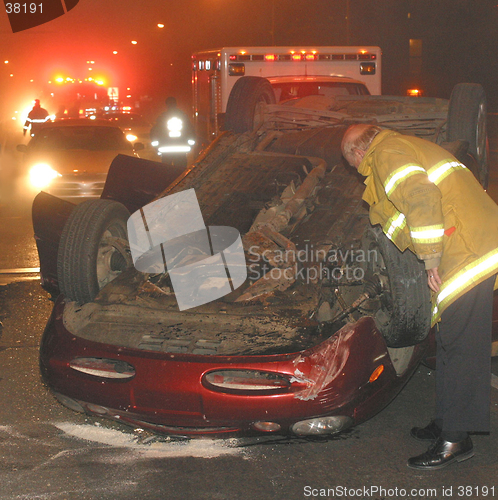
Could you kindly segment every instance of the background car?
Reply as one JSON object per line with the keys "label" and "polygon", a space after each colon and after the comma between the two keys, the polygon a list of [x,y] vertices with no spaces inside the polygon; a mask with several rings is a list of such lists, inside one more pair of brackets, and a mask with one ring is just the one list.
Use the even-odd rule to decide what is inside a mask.
{"label": "background car", "polygon": [[143,144],[144,148],[139,155],[142,157],[150,160],[161,161],[155,149],[151,146],[150,133],[152,126],[144,117],[137,113],[125,112],[116,112],[118,111],[105,113],[102,118],[108,120],[122,129],[126,136],[127,140],[133,144],[139,142]]}
{"label": "background car", "polygon": [[82,199],[98,197],[102,192],[107,174],[112,161],[119,154],[137,156],[135,149],[140,149],[140,146],[133,146],[119,127],[104,120],[80,119],[62,119],[43,126],[27,145],[18,145],[17,150],[25,154],[23,164],[26,169],[31,187],[37,190],[42,190],[65,199]]}

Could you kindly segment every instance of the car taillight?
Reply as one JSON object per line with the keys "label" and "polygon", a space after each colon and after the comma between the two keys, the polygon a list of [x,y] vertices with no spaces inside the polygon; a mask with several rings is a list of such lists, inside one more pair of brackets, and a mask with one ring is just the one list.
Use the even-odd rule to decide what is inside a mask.
{"label": "car taillight", "polygon": [[135,370],[133,366],[125,361],[112,359],[100,358],[75,358],[69,363],[70,368],[80,372],[98,377],[113,379],[132,379],[135,375]]}
{"label": "car taillight", "polygon": [[284,376],[271,372],[266,372],[254,370],[218,370],[206,374],[203,378],[204,385],[216,390],[227,392],[258,392],[263,391],[280,392],[285,391],[290,388],[291,384],[289,380]]}

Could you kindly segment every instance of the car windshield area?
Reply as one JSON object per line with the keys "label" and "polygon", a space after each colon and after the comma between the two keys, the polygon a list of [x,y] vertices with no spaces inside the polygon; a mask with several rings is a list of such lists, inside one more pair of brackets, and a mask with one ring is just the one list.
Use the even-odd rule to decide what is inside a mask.
{"label": "car windshield area", "polygon": [[107,114],[103,116],[116,125],[123,127],[130,127],[128,128],[137,127],[152,127],[144,118],[139,115],[127,114]]}
{"label": "car windshield area", "polygon": [[286,83],[278,83],[272,84],[277,102],[284,101],[290,99],[301,98],[312,95],[319,95],[327,97],[332,97],[354,95],[368,95],[370,94],[365,85],[359,83],[345,82],[288,82]]}
{"label": "car windshield area", "polygon": [[131,150],[132,146],[126,139],[124,135],[120,129],[111,127],[89,126],[72,126],[70,127],[45,127],[39,131],[29,144],[29,148],[33,149],[46,151],[61,150],[81,150],[100,151]]}

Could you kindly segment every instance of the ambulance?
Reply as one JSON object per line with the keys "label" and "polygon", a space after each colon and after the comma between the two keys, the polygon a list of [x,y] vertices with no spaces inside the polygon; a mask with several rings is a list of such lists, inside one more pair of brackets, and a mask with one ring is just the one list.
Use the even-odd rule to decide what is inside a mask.
{"label": "ambulance", "polygon": [[197,136],[206,144],[214,139],[223,128],[224,116],[230,94],[237,80],[247,76],[254,76],[266,78],[272,86],[276,103],[309,95],[381,95],[381,48],[372,46],[268,47],[231,47],[194,53],[192,59],[193,114]]}

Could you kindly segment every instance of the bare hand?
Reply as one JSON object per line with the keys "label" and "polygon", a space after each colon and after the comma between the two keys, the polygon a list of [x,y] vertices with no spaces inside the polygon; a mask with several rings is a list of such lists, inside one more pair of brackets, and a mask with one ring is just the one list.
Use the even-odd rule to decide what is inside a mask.
{"label": "bare hand", "polygon": [[431,290],[437,293],[440,289],[439,285],[441,285],[442,281],[439,276],[438,271],[438,267],[437,267],[430,269],[426,270],[428,278],[428,285]]}

